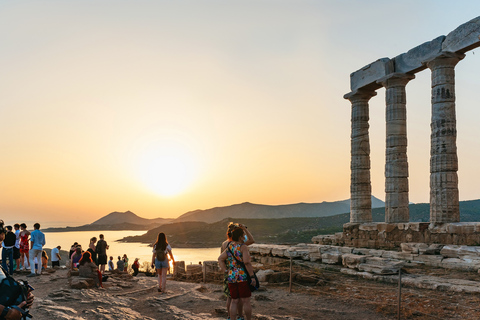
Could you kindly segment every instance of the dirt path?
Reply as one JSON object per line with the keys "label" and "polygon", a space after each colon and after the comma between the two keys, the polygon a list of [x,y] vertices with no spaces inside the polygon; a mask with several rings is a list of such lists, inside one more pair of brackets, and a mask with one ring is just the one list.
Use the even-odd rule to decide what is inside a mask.
{"label": "dirt path", "polygon": [[[30,311],[36,320],[45,319],[125,319],[131,320],[138,319],[226,319],[225,299],[220,285],[181,282],[169,280],[167,284],[167,291],[164,295],[156,292],[156,279],[144,276],[129,279],[111,278],[105,283],[105,289],[71,289],[68,284],[67,270],[57,270],[57,272],[27,279],[35,289],[36,302]],[[303,292],[288,293],[288,288],[267,286],[261,291],[254,293],[252,301],[254,314],[253,319],[269,320],[284,319],[373,319],[390,319],[376,312],[375,308],[367,304],[325,296]],[[24,279],[24,275],[18,275],[17,278]]]}

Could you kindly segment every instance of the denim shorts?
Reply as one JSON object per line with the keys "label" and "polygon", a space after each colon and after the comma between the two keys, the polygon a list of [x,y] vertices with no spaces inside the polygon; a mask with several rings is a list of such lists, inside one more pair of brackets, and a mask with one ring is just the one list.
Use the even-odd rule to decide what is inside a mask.
{"label": "denim shorts", "polygon": [[156,269],[169,268],[169,261],[167,257],[164,261],[158,261],[155,257],[155,267]]}

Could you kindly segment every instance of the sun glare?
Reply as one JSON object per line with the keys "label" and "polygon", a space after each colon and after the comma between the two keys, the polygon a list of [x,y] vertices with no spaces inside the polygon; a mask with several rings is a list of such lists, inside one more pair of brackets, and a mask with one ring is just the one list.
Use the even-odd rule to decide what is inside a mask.
{"label": "sun glare", "polygon": [[194,176],[194,164],[191,156],[186,151],[171,147],[167,148],[162,148],[146,152],[140,160],[140,177],[145,186],[153,192],[162,196],[169,197],[177,195],[186,190],[193,180]]}

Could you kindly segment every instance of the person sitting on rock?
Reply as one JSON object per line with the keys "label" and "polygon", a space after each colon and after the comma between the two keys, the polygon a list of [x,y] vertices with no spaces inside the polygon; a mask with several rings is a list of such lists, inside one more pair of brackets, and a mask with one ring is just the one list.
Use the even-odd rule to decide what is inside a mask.
{"label": "person sitting on rock", "polygon": [[103,287],[102,283],[109,277],[107,276],[103,276],[102,278],[102,275],[97,266],[93,261],[91,257],[91,253],[89,251],[85,251],[82,255],[82,257],[79,263],[79,275],[80,277],[89,278],[93,279],[97,287]]}
{"label": "person sitting on rock", "polygon": [[122,272],[123,274],[124,270],[125,262],[122,260],[120,256],[118,256],[117,266],[117,270],[118,272]]}
{"label": "person sitting on rock", "polygon": [[113,260],[113,256],[110,256],[108,263],[109,272],[110,270],[111,272],[114,271],[115,268]]}
{"label": "person sitting on rock", "polygon": [[71,262],[70,269],[72,270],[78,268],[78,266],[79,262],[82,257],[82,251],[81,247],[77,247],[71,257]]}

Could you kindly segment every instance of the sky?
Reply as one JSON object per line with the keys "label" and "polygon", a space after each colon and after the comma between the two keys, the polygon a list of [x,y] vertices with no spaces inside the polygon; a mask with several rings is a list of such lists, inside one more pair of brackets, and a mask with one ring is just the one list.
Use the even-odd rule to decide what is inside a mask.
{"label": "sky", "polygon": [[[394,57],[450,31],[480,14],[479,1],[408,0],[404,1],[358,0],[245,0],[241,1],[211,0],[145,1],[79,0],[0,0],[0,219],[7,221],[38,221],[52,225],[79,225],[92,222],[113,211],[131,211],[144,218],[174,218],[189,211],[248,202],[271,205],[345,200],[350,197],[350,102],[342,97],[350,91],[350,73],[382,57]],[[478,49],[469,52],[456,68],[457,120],[460,200],[478,199],[480,111],[477,93],[480,87],[480,53]],[[407,85],[408,143],[410,202],[429,202],[430,71],[426,69]],[[370,102],[371,175],[373,195],[384,200],[385,127],[385,99],[384,88]]]}

